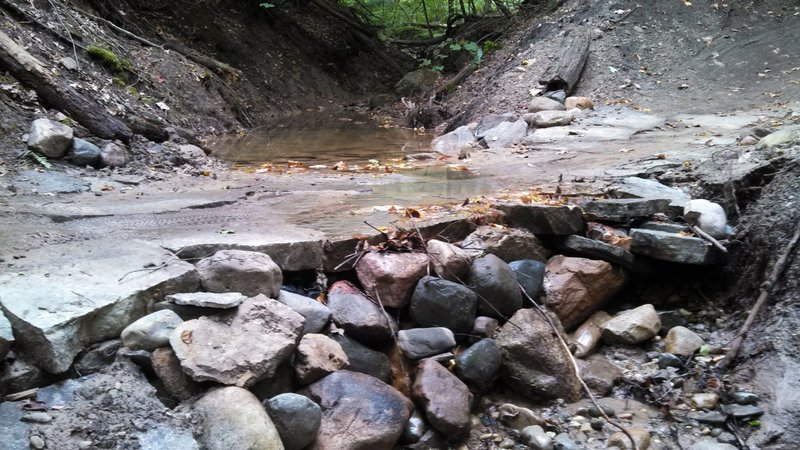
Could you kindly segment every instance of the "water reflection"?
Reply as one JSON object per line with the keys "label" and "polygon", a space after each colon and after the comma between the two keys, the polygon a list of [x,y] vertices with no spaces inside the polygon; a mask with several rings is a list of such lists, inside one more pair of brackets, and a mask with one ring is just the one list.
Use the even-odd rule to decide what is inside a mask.
{"label": "water reflection", "polygon": [[363,114],[337,111],[333,112],[308,112],[284,118],[273,125],[253,130],[245,135],[220,138],[211,144],[213,154],[221,159],[248,165],[259,165],[266,162],[284,163],[290,160],[299,161],[309,164],[334,164],[339,161],[350,163],[364,163],[372,159],[382,161],[393,158],[401,158],[405,155],[428,151],[432,137],[430,133],[398,128],[383,127],[373,119]]}

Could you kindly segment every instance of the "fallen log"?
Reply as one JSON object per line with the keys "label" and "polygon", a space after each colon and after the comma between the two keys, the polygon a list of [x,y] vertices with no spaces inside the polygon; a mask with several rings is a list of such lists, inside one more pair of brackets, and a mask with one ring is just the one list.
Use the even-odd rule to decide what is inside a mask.
{"label": "fallen log", "polygon": [[588,31],[584,26],[565,36],[562,46],[562,50],[554,62],[542,75],[539,79],[540,84],[546,86],[544,91],[553,91],[563,89],[568,95],[572,92],[579,81],[589,56],[590,40]]}
{"label": "fallen log", "polygon": [[40,100],[45,106],[62,111],[97,136],[106,139],[120,139],[127,142],[133,134],[130,128],[121,121],[107,113],[102,106],[82,95],[73,88],[65,84],[60,84],[54,75],[50,72],[33,56],[0,30],[0,68],[8,71],[11,75],[22,83],[36,92]]}

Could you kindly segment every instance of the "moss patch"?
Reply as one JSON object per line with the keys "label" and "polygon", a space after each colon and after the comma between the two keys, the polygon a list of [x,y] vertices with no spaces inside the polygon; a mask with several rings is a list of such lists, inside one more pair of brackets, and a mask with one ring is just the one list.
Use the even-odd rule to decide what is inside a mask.
{"label": "moss patch", "polygon": [[120,58],[113,52],[105,48],[93,45],[90,45],[87,49],[90,56],[99,61],[104,65],[116,73],[121,77],[127,79],[128,74],[133,73],[133,67],[130,61]]}

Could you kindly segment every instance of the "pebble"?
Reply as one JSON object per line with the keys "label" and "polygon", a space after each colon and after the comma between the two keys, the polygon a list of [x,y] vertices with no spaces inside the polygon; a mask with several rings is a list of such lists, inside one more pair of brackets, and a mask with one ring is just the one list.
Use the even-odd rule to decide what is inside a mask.
{"label": "pebble", "polygon": [[671,353],[666,352],[662,353],[658,356],[658,364],[659,368],[664,369],[668,367],[683,367],[683,361],[675,355]]}
{"label": "pebble", "polygon": [[506,438],[501,441],[498,446],[503,449],[511,449],[515,447],[515,441],[509,438]]}
{"label": "pebble", "polygon": [[705,409],[714,409],[716,406],[719,399],[718,394],[710,393],[700,393],[692,395],[691,399],[692,402],[695,407]]}
{"label": "pebble", "polygon": [[595,430],[600,431],[604,428],[605,424],[605,423],[604,419],[597,418],[593,418],[590,422],[590,426]]}
{"label": "pebble", "polygon": [[35,449],[39,450],[45,448],[45,442],[41,437],[34,435],[30,437],[30,445]]}
{"label": "pebble", "polygon": [[533,425],[523,429],[520,435],[520,438],[526,445],[535,450],[554,450],[553,439],[545,432],[541,426],[537,425]]}
{"label": "pebble", "polygon": [[731,400],[736,403],[743,405],[748,405],[757,403],[759,399],[757,395],[751,392],[740,391],[732,394],[731,396]]}
{"label": "pebble", "polygon": [[[601,410],[595,406],[591,406],[587,411],[587,412],[590,417],[597,418],[602,417]],[[605,414],[610,417],[614,417],[616,413],[614,409],[608,406],[604,405],[600,405],[600,406]]]}
{"label": "pebble", "polygon": [[580,447],[565,433],[561,433],[556,436],[554,440],[555,444],[554,446],[555,450],[580,450]]}
{"label": "pebble", "polygon": [[[646,429],[637,427],[629,427],[627,430],[633,438],[638,449],[646,449],[649,447],[651,439],[650,433]],[[621,432],[616,432],[609,437],[608,442],[608,448],[630,449],[630,438],[626,434],[620,431]]]}

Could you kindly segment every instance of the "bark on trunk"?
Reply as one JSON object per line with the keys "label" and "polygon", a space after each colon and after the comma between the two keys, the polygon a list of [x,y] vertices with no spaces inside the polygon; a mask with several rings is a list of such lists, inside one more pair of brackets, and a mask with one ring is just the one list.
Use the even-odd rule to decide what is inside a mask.
{"label": "bark on trunk", "polygon": [[562,50],[554,64],[549,67],[539,79],[539,83],[547,86],[546,91],[564,89],[568,95],[572,92],[579,81],[587,61],[589,53],[590,42],[588,30],[585,28],[580,28],[564,38],[564,42],[562,46]]}
{"label": "bark on trunk", "polygon": [[34,90],[43,104],[48,107],[62,111],[94,134],[105,139],[120,139],[127,142],[133,134],[129,127],[118,119],[105,112],[102,106],[84,96],[69,86],[61,85],[55,77],[32,55],[16,43],[7,35],[0,30],[0,66],[25,85]]}

